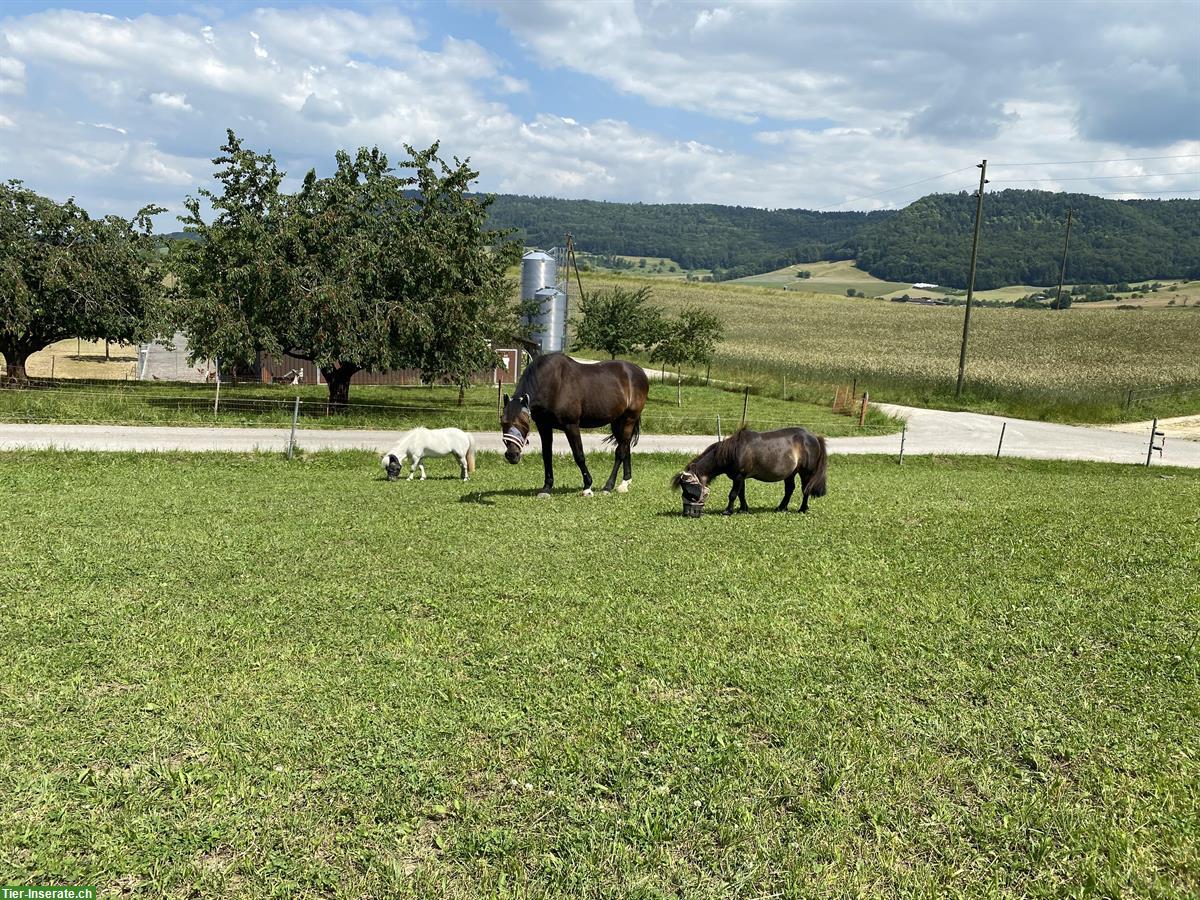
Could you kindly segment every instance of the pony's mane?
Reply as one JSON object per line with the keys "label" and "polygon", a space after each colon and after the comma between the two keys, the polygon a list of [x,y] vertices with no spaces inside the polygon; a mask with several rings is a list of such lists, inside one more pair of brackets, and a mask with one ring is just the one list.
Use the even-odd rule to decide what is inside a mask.
{"label": "pony's mane", "polygon": [[703,451],[691,460],[685,468],[689,471],[707,457],[711,457],[714,472],[726,470],[736,463],[738,456],[748,430],[745,425],[741,425],[735,432],[723,440],[712,443]]}

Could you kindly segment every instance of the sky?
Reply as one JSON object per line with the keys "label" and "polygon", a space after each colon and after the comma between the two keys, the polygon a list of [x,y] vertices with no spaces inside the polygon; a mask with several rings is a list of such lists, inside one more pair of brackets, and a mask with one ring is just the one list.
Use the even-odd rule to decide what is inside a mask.
{"label": "sky", "polygon": [[60,201],[71,195],[92,213],[129,215],[148,202],[169,208],[158,227],[171,231],[185,196],[211,184],[212,160],[230,127],[253,149],[272,152],[294,187],[309,169],[329,173],[337,149],[379,145],[394,160],[439,140],[443,158],[469,158],[484,191],[628,202],[693,203],[838,210],[896,208],[931,192],[974,190],[980,159],[988,159],[989,190],[1028,188],[1092,193],[1116,198],[1200,196],[1200,0],[1034,2],[723,0],[450,0],[446,2],[29,2],[9,0],[0,6],[0,172]]}

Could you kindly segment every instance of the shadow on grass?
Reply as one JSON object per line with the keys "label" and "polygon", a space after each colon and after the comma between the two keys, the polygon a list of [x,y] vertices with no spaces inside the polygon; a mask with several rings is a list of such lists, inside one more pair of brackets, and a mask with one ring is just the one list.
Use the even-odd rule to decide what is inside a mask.
{"label": "shadow on grass", "polygon": [[[494,498],[509,497],[524,498],[537,502],[537,495],[541,489],[517,488],[482,491],[469,491],[460,496],[458,503],[474,503],[484,505],[494,505]],[[556,487],[552,489],[552,499],[574,495],[579,497],[582,489],[573,487]],[[593,499],[601,497],[603,493],[597,490]]]}

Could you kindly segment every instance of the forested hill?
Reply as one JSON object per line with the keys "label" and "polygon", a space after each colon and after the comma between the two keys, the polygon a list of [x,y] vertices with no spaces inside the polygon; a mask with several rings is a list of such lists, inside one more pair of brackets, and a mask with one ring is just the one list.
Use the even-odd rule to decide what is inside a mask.
{"label": "forested hill", "polygon": [[[1007,190],[986,194],[975,285],[982,290],[1013,284],[1049,285],[1058,282],[1068,208],[1073,210],[1067,269],[1068,282],[1111,283],[1157,277],[1200,277],[1200,200],[1145,200],[1115,201],[1084,194],[1067,194],[1025,190]],[[967,286],[975,196],[965,193],[931,195],[920,199],[886,220],[868,223],[851,239],[832,251],[830,255],[855,258],[859,267],[882,279],[896,281],[929,281],[953,287]]]}
{"label": "forested hill", "polygon": [[548,248],[562,243],[565,231],[572,233],[579,249],[594,253],[662,257],[673,259],[686,269],[721,269],[724,277],[735,277],[767,271],[797,262],[822,258],[831,247],[846,245],[868,223],[881,222],[895,215],[895,211],[823,213],[797,209],[777,210],[703,204],[632,204],[508,195],[497,195],[489,215],[492,227],[517,229],[527,245]]}
{"label": "forested hill", "polygon": [[[860,267],[885,280],[930,282],[965,288],[969,262],[974,196],[964,193],[929,195],[898,211],[828,213],[695,204],[634,204],[498,195],[490,213],[493,227],[516,228],[527,244],[547,248],[561,244],[565,232],[572,232],[579,249],[602,254],[668,257],[686,268],[712,268],[719,279],[767,271],[796,262],[856,258]],[[1200,277],[1200,200],[1159,200],[1115,201],[1089,195],[1010,190],[986,194],[976,285],[982,290],[1007,284],[1051,284],[1057,282],[1067,208],[1074,209],[1067,277],[1069,281],[1111,283],[1157,277]]]}

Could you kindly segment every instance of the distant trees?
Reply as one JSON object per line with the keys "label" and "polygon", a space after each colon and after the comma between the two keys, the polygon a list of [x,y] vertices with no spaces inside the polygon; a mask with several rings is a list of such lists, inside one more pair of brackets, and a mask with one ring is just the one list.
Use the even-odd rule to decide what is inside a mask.
{"label": "distant trees", "polygon": [[25,380],[28,356],[57,341],[76,336],[90,340],[134,341],[144,336],[161,290],[161,280],[150,217],[165,210],[147,205],[130,221],[114,216],[94,220],[71,199],[61,204],[24,187],[21,181],[11,180],[0,185],[0,351],[4,355],[8,379]]}
{"label": "distant trees", "polygon": [[271,156],[247,150],[232,130],[215,163],[220,192],[201,191],[218,215],[206,222],[197,199],[188,197],[184,226],[198,237],[178,253],[178,314],[195,355],[250,362],[257,353],[286,354],[314,362],[327,383],[332,407],[345,409],[352,375],[365,369],[419,368],[425,381],[450,378],[465,386],[470,374],[497,361],[487,341],[515,327],[515,315],[507,299],[505,269],[519,258],[519,246],[486,227],[487,200],[470,197],[467,190],[478,174],[461,161],[449,166],[437,156],[438,144],[420,152],[406,145],[405,178],[395,175],[386,155],[377,148],[337,153],[335,174],[321,180],[310,170],[299,192],[289,196],[278,191],[282,176]]}
{"label": "distant trees", "polygon": [[592,349],[607,353],[614,359],[619,355],[648,351],[662,339],[663,333],[662,311],[650,303],[650,289],[645,287],[635,290],[615,287],[610,289],[594,292],[582,300],[579,306],[580,317],[572,323],[575,336],[573,350]]}

